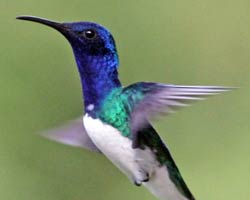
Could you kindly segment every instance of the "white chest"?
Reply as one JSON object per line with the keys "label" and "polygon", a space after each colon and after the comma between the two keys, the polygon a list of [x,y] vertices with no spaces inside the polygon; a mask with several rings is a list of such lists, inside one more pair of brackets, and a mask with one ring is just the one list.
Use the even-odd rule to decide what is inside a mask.
{"label": "white chest", "polygon": [[136,163],[134,158],[135,156],[135,151],[132,147],[132,142],[130,139],[123,136],[121,134],[118,130],[107,124],[105,124],[98,119],[94,119],[86,114],[83,119],[83,122],[87,132],[89,136],[92,140],[95,145],[99,148],[101,152],[105,155],[121,170],[128,176],[131,178],[133,173],[136,169],[137,168]]}

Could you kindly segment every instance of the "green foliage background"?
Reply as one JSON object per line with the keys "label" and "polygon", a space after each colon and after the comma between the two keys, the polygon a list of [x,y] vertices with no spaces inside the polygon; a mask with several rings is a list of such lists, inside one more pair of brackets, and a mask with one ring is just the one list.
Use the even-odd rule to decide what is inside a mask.
{"label": "green foliage background", "polygon": [[126,85],[133,82],[142,80],[181,84],[240,86],[239,90],[212,98],[185,109],[170,117],[166,117],[154,124],[167,143],[186,181],[198,200],[223,200],[248,199],[250,195],[250,108],[249,104],[250,100],[250,2],[245,0],[211,0],[197,1],[162,0],[154,1],[110,0],[98,1],[74,0],[68,1],[0,0],[0,92],[0,199],[13,200],[84,200],[117,199],[121,200],[134,199],[151,200],[155,199],[146,189],[133,186],[114,166],[101,155],[51,142],[37,136],[37,132],[57,126],[82,114],[82,103],[79,79],[70,47],[64,38],[53,30],[37,24],[14,20],[17,15],[26,14],[39,16],[60,21],[75,21],[82,20],[98,22],[106,26],[113,32],[118,48],[121,62],[120,75],[122,82]]}

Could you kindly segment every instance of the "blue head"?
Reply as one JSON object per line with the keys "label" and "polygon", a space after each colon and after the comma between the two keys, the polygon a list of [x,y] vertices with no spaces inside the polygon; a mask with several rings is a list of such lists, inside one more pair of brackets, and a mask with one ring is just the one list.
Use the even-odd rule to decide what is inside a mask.
{"label": "blue head", "polygon": [[[22,16],[17,18],[20,19],[32,21],[47,25],[57,30],[63,34],[67,39],[71,45],[73,50],[80,75],[83,89],[84,99],[85,106],[96,109],[101,106],[102,100],[115,88],[120,87],[120,83],[118,79],[118,75],[117,68],[118,70],[119,61],[114,39],[110,32],[105,28],[98,24],[90,22],[83,22],[61,23],[50,21],[46,19],[39,18],[30,16]],[[89,112],[93,111],[95,109],[90,109]]]}
{"label": "blue head", "polygon": [[62,25],[67,32],[62,32],[70,43],[73,49],[76,59],[80,72],[88,71],[85,73],[91,73],[95,74],[101,72],[99,71],[104,69],[108,70],[117,69],[119,64],[117,52],[114,40],[112,35],[107,29],[100,25],[95,23],[89,22],[76,22],[72,23],[63,23]]}

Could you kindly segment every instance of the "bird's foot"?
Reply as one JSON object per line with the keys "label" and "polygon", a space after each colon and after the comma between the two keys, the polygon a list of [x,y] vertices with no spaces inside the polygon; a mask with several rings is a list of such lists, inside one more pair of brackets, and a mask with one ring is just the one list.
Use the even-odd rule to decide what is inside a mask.
{"label": "bird's foot", "polygon": [[142,175],[144,175],[139,177],[140,178],[136,178],[132,179],[135,181],[133,181],[136,186],[141,186],[143,182],[148,182],[150,178],[149,173],[148,173],[144,171],[143,170],[143,174],[142,172],[141,170],[139,174]]}

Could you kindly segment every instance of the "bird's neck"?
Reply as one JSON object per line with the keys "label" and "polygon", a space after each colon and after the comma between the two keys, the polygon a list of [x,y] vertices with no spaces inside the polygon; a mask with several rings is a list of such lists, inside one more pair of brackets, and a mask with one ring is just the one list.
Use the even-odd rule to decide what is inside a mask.
{"label": "bird's neck", "polygon": [[117,72],[118,64],[118,58],[116,54],[109,55],[100,57],[96,56],[96,57],[90,56],[92,57],[84,56],[75,54],[77,64],[80,75],[82,87],[84,102],[85,112],[93,116],[94,116],[97,111],[101,108],[103,101],[107,95],[115,89],[121,87],[121,84],[118,77],[118,70]]}

